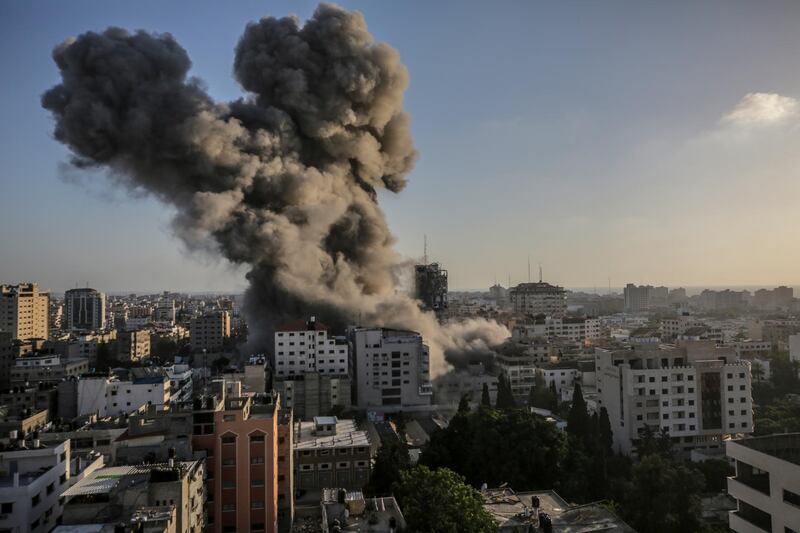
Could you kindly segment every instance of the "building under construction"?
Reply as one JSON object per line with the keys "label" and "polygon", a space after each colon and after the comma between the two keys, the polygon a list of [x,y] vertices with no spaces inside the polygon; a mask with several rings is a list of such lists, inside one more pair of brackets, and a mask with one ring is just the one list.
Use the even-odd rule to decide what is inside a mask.
{"label": "building under construction", "polygon": [[422,308],[440,312],[446,310],[448,306],[448,275],[446,270],[442,269],[438,263],[431,263],[429,264],[420,264],[415,266],[415,296],[422,304]]}

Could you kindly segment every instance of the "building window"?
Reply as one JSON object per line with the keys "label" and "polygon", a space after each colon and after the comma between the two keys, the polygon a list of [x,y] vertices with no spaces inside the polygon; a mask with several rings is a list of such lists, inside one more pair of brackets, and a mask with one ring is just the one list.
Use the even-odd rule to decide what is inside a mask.
{"label": "building window", "polygon": [[237,461],[233,458],[229,458],[227,459],[223,459],[222,464],[224,466],[235,466],[236,462]]}
{"label": "building window", "polygon": [[235,504],[223,504],[222,507],[222,511],[224,512],[228,512],[235,511],[236,507],[235,508]]}
{"label": "building window", "polygon": [[236,418],[235,415],[231,414],[229,415],[223,415],[223,421],[228,422],[234,422]]}
{"label": "building window", "polygon": [[264,502],[262,501],[253,500],[252,502],[251,500],[251,509],[263,509],[264,507]]}
{"label": "building window", "polygon": [[264,479],[251,479],[251,486],[254,487],[263,487],[265,484]]}
{"label": "building window", "polygon": [[223,436],[221,439],[222,444],[235,444],[236,440],[236,436]]}
{"label": "building window", "polygon": [[14,502],[6,502],[1,504],[0,505],[0,513],[5,514],[10,514],[13,512]]}
{"label": "building window", "polygon": [[251,464],[255,465],[260,464],[264,464],[264,457],[262,456],[253,456],[255,457],[251,457]]}
{"label": "building window", "polygon": [[264,435],[252,435],[250,438],[251,443],[263,443],[265,440]]}

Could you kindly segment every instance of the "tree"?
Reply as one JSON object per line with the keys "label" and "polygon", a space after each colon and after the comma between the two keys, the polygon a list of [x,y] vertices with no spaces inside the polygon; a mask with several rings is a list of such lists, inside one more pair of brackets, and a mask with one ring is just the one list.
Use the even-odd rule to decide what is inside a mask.
{"label": "tree", "polygon": [[566,430],[568,434],[579,442],[588,446],[591,440],[591,436],[592,430],[585,400],[584,400],[580,383],[575,383],[571,406],[567,420],[567,426]]}
{"label": "tree", "polygon": [[669,460],[657,454],[652,454],[643,458],[640,463],[633,468],[631,487],[623,504],[623,517],[636,530],[654,533],[669,533],[677,531],[702,531],[700,519],[701,515],[700,495],[704,485],[703,475],[697,470]]}
{"label": "tree", "polygon": [[432,468],[446,467],[464,476],[469,484],[477,487],[484,483],[494,487],[506,482],[513,487],[521,487],[527,490],[552,488],[559,476],[559,466],[564,450],[563,436],[559,430],[552,424],[526,410],[516,409],[508,410],[480,409],[472,413],[455,415],[448,427],[433,432],[419,462]]}
{"label": "tree", "polygon": [[597,430],[598,442],[602,449],[605,456],[611,456],[613,453],[613,434],[607,409],[602,406],[598,418],[598,425]]}
{"label": "tree", "polygon": [[409,530],[418,533],[487,533],[497,531],[497,525],[492,517],[483,507],[482,497],[479,492],[465,483],[463,478],[451,470],[444,468],[433,470],[421,465],[401,473],[401,480],[396,493],[408,525]]}
{"label": "tree", "polygon": [[551,381],[549,388],[549,405],[548,409],[549,409],[553,412],[557,412],[559,405],[559,397],[558,392],[556,388],[555,381]]}
{"label": "tree", "polygon": [[695,468],[701,472],[705,479],[705,483],[704,492],[709,493],[718,493],[727,490],[727,477],[735,474],[735,470],[726,459],[709,459],[698,463],[694,463]]}
{"label": "tree", "polygon": [[514,399],[513,394],[508,377],[503,373],[501,373],[498,379],[496,406],[497,409],[512,409],[516,408],[516,403]]}
{"label": "tree", "polygon": [[469,400],[469,394],[463,394],[459,402],[458,409],[457,413],[467,413],[470,411]]}
{"label": "tree", "polygon": [[219,374],[230,364],[230,360],[224,356],[220,356],[212,362],[211,366],[215,373]]}
{"label": "tree", "polygon": [[376,455],[368,484],[366,488],[367,492],[374,495],[382,495],[391,494],[396,484],[400,482],[401,478],[401,472],[408,468],[410,464],[409,454],[406,448],[400,443],[396,441],[384,441]]}
{"label": "tree", "polygon": [[532,407],[544,409],[551,409],[553,404],[550,390],[549,389],[542,373],[536,371],[534,379],[534,384],[531,390],[529,402]]}
{"label": "tree", "polygon": [[481,405],[485,407],[491,407],[491,401],[490,397],[489,390],[487,383],[483,383],[481,399]]}

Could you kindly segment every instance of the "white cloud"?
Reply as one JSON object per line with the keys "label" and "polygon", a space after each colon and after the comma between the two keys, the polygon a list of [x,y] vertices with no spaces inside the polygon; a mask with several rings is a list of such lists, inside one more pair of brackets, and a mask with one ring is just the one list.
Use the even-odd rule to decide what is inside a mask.
{"label": "white cloud", "polygon": [[800,114],[800,101],[794,98],[773,93],[747,93],[734,108],[723,117],[722,122],[738,126],[767,125],[781,123],[793,118],[797,118]]}

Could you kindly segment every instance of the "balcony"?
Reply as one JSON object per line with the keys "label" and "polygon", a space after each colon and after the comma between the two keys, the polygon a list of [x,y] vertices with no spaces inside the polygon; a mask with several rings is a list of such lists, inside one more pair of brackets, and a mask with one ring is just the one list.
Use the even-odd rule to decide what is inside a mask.
{"label": "balcony", "polygon": [[739,510],[731,512],[729,516],[729,525],[730,529],[738,533],[772,533],[772,522],[771,515],[753,507],[742,501],[739,501]]}

